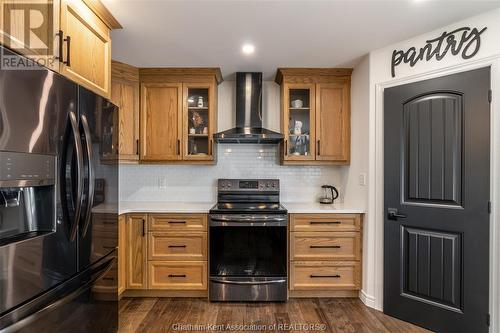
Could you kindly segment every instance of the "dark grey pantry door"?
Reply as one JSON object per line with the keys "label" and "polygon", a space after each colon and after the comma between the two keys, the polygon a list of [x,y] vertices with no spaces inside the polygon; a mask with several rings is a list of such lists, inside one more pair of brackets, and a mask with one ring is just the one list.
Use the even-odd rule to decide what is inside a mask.
{"label": "dark grey pantry door", "polygon": [[490,68],[480,69],[386,89],[384,95],[384,203],[385,207],[384,238],[384,313],[438,332],[488,332],[489,277],[489,208],[490,186]]}

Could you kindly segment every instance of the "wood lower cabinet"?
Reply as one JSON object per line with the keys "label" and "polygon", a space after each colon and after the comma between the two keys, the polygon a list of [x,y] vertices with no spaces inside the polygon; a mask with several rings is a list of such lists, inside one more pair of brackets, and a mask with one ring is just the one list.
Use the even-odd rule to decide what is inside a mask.
{"label": "wood lower cabinet", "polygon": [[126,247],[127,245],[126,256],[127,263],[126,266],[126,289],[147,289],[147,215],[143,214],[132,214],[127,216],[126,229]]}
{"label": "wood lower cabinet", "polygon": [[207,261],[148,261],[149,274],[148,289],[183,290],[207,290]]}
{"label": "wood lower cabinet", "polygon": [[216,130],[217,86],[222,80],[219,68],[143,68],[139,69],[141,89],[140,120],[141,125],[140,130],[140,161],[146,163],[214,164],[216,155],[212,137]]}
{"label": "wood lower cabinet", "polygon": [[126,290],[124,296],[174,296],[178,297],[187,296],[206,296],[208,280],[208,247],[207,214],[131,214],[127,215],[126,230]]}
{"label": "wood lower cabinet", "polygon": [[332,69],[280,68],[276,76],[276,82],[281,85],[281,116],[282,132],[285,138],[281,151],[281,163],[286,164],[312,165],[330,164],[345,165],[350,163],[350,86],[352,69]]}
{"label": "wood lower cabinet", "polygon": [[290,297],[355,296],[361,288],[362,242],[362,214],[290,214]]}
{"label": "wood lower cabinet", "polygon": [[204,232],[197,233],[179,232],[149,232],[148,239],[148,260],[183,260],[194,261],[198,260],[205,261],[207,260],[207,234]]}
{"label": "wood lower cabinet", "polygon": [[125,215],[120,215],[118,222],[118,283],[118,296],[120,297],[126,288],[126,284],[127,276],[126,278],[127,266],[126,261],[127,255],[126,251],[127,247],[127,232],[126,228],[127,224],[126,217]]}
{"label": "wood lower cabinet", "polygon": [[317,290],[321,291],[332,290],[357,290],[361,289],[360,262],[335,262],[329,261],[325,262],[317,261],[298,261],[291,263],[290,272],[293,279],[292,281],[291,290]]}
{"label": "wood lower cabinet", "polygon": [[138,68],[116,61],[112,61],[111,101],[119,107],[119,159],[120,163],[139,163],[139,75]]}

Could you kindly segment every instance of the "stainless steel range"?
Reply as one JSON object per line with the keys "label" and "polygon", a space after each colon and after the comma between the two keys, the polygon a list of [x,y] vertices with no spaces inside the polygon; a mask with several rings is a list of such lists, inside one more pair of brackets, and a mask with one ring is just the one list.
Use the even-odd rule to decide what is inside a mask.
{"label": "stainless steel range", "polygon": [[287,211],[279,202],[280,187],[277,179],[250,180],[246,179],[218,179],[218,202],[210,211],[209,219],[210,253],[210,266],[209,299],[213,301],[286,301],[288,276],[287,267]]}

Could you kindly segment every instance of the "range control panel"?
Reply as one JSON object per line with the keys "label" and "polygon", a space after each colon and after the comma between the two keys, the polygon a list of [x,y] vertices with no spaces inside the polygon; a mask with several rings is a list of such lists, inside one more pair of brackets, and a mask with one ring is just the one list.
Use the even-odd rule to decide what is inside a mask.
{"label": "range control panel", "polygon": [[256,191],[279,191],[279,179],[218,179],[218,190],[221,191]]}

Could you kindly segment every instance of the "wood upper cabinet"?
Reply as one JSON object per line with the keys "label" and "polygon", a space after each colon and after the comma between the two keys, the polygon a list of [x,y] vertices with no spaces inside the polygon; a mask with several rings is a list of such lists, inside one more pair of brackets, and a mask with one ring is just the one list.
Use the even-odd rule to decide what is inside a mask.
{"label": "wood upper cabinet", "polygon": [[334,161],[342,163],[348,163],[350,158],[350,81],[339,80],[339,82],[331,83],[320,83],[316,85],[316,139],[317,144],[316,159],[323,161]]}
{"label": "wood upper cabinet", "polygon": [[282,148],[282,164],[335,164],[344,165],[350,163],[350,78],[352,69],[322,69],[284,68],[277,71],[276,82],[281,85],[281,108],[282,132],[285,136],[284,144]]}
{"label": "wood upper cabinet", "polygon": [[170,160],[180,160],[182,157],[181,147],[182,131],[182,84],[174,83],[141,83],[141,159],[153,161]]}
{"label": "wood upper cabinet", "polygon": [[119,62],[113,60],[112,65],[111,99],[119,108],[119,161],[122,163],[137,163],[139,160],[139,77],[138,68]]}
{"label": "wood upper cabinet", "polygon": [[38,63],[58,72],[77,83],[102,96],[110,97],[111,73],[111,47],[110,30],[122,28],[118,22],[99,0],[40,0],[36,1],[14,0],[0,0],[0,43],[32,59],[36,59]]}
{"label": "wood upper cabinet", "polygon": [[147,215],[139,214],[132,214],[127,216],[126,227],[126,282],[127,289],[147,289]]}
{"label": "wood upper cabinet", "polygon": [[61,64],[60,72],[65,76],[95,92],[105,97],[109,96],[111,80],[111,48],[110,29],[86,4],[83,0],[61,0],[61,20],[60,25],[64,35],[63,60]]}
{"label": "wood upper cabinet", "polygon": [[220,70],[212,68],[144,68],[139,70],[141,87],[140,120],[141,124],[140,131],[140,162],[163,163],[206,164],[213,164],[216,156],[212,137],[216,130],[217,84],[221,81]]}
{"label": "wood upper cabinet", "polygon": [[[0,0],[0,44],[5,46],[36,61],[40,64],[57,71],[59,70],[59,63],[57,59],[59,48],[59,40],[56,35],[59,30],[59,16],[60,10],[59,1],[45,0],[34,1],[16,0]],[[28,27],[37,27],[31,29]]]}

